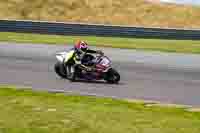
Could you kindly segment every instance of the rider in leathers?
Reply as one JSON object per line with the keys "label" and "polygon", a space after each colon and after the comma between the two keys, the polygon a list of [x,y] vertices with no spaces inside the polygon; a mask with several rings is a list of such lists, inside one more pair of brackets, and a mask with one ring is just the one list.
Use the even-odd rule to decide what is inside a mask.
{"label": "rider in leathers", "polygon": [[[71,58],[73,58],[75,62],[75,64],[71,66],[69,71],[68,72],[70,71],[70,75],[69,73],[70,78],[73,78],[75,73],[74,74],[76,67],[82,68],[81,69],[86,71],[90,71],[95,70],[91,67],[87,66],[83,64],[82,63],[83,56],[87,53],[98,54],[103,54],[103,52],[99,50],[95,51],[95,50],[88,49],[88,44],[86,42],[82,41],[78,41],[74,46],[74,47],[71,52],[74,52],[71,54],[73,54]],[[64,62],[67,63],[67,61]]]}

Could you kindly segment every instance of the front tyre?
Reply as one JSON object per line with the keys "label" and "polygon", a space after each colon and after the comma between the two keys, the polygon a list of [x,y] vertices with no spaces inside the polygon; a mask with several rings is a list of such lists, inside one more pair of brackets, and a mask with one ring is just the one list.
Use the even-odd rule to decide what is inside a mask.
{"label": "front tyre", "polygon": [[110,68],[106,74],[106,78],[105,79],[108,83],[112,83],[112,84],[116,83],[117,84],[120,80],[120,75],[119,74],[115,69],[111,68],[111,70]]}
{"label": "front tyre", "polygon": [[54,70],[58,76],[62,77],[60,78],[65,78],[66,79],[67,78],[67,74],[65,68],[63,64],[59,62],[57,62],[54,66]]}

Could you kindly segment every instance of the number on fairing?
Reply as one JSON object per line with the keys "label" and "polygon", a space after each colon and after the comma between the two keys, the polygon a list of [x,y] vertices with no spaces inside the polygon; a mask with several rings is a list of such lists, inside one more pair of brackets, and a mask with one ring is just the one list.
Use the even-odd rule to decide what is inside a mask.
{"label": "number on fairing", "polygon": [[100,63],[101,65],[106,66],[110,64],[110,60],[107,58],[102,58],[101,62]]}

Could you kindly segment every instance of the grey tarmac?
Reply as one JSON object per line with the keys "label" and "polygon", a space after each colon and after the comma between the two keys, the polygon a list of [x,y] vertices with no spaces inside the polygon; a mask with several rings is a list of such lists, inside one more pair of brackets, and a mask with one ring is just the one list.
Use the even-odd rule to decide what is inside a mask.
{"label": "grey tarmac", "polygon": [[54,65],[56,61],[55,52],[64,51],[70,48],[70,46],[37,44],[20,44],[5,42],[0,42],[0,84],[5,84],[31,87],[36,90],[38,89],[60,91],[86,95],[94,95],[108,97],[131,99],[141,99],[155,101],[159,101],[165,103],[191,105],[196,107],[200,105],[200,55],[192,54],[163,53],[159,52],[147,52],[135,50],[106,48],[97,47],[93,49],[100,49],[113,60],[113,66],[118,70],[121,75],[121,82],[117,85],[113,85],[102,82],[76,82],[72,83],[67,80],[59,78],[54,71]]}

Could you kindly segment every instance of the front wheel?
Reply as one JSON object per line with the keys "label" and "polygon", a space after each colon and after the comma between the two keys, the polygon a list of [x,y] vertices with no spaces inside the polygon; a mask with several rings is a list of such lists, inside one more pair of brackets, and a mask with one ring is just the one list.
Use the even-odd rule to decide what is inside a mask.
{"label": "front wheel", "polygon": [[105,80],[109,83],[118,83],[120,80],[120,75],[115,69],[111,68],[111,70],[110,68],[106,74],[106,76]]}
{"label": "front wheel", "polygon": [[58,76],[60,76],[62,78],[67,78],[67,73],[63,64],[59,62],[57,62],[54,66],[54,70]]}

